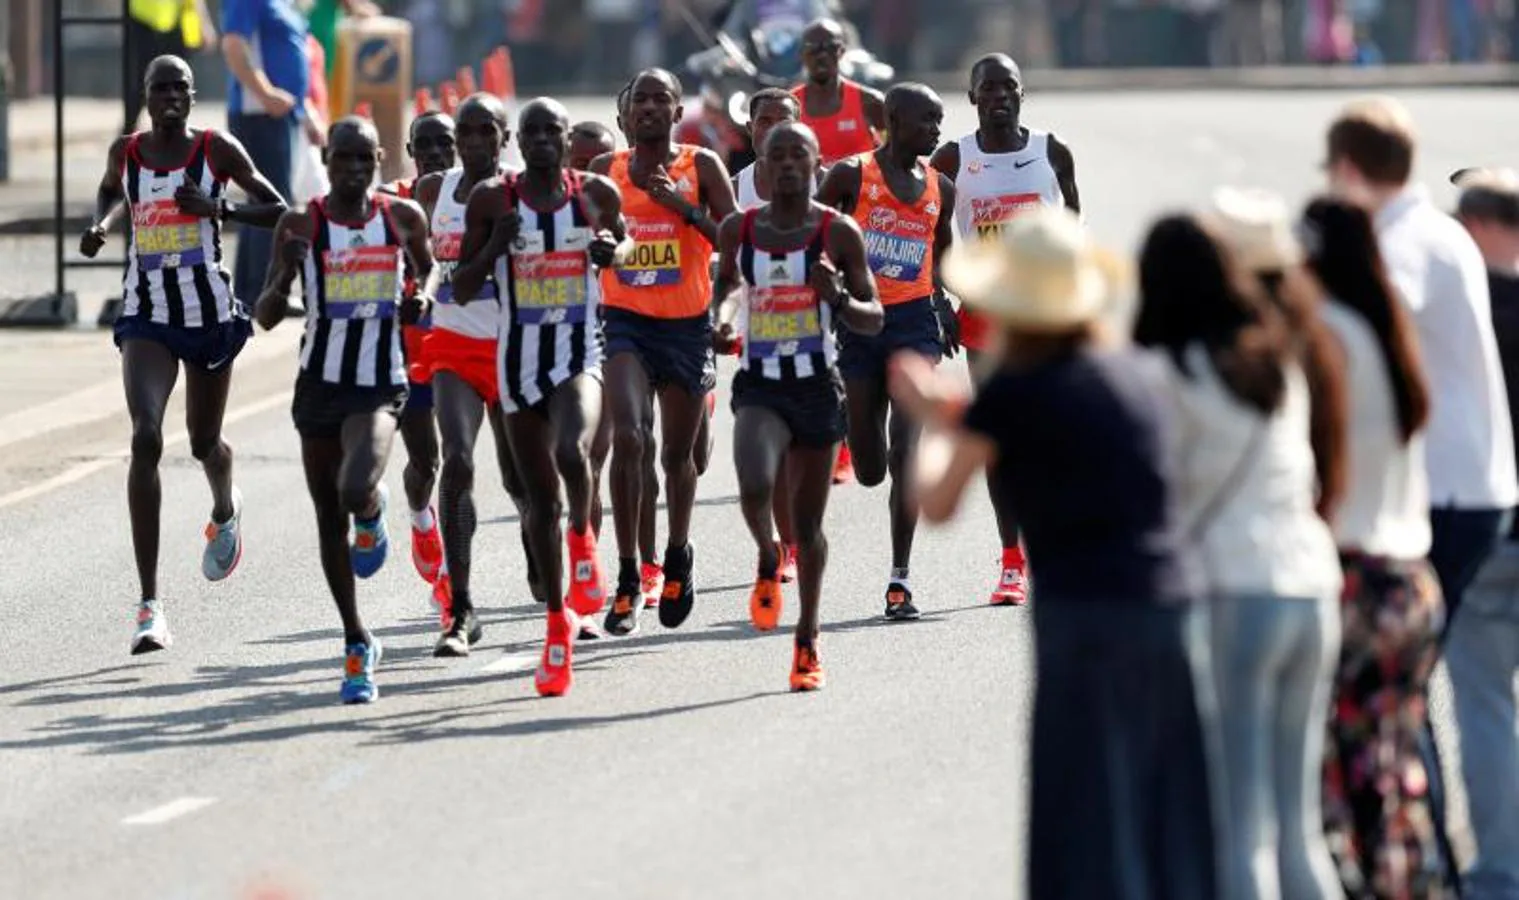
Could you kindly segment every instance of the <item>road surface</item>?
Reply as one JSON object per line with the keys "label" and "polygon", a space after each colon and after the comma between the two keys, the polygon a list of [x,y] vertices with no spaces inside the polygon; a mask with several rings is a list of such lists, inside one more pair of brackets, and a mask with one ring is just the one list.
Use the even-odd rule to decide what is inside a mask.
{"label": "road surface", "polygon": [[[523,587],[521,554],[510,506],[481,453],[475,582],[487,637],[468,660],[434,661],[428,592],[410,568],[403,515],[389,516],[397,553],[359,592],[368,621],[387,646],[378,705],[338,706],[341,636],[320,573],[288,403],[297,322],[256,340],[240,367],[228,429],[246,502],[246,555],[232,580],[211,586],[198,573],[208,495],[171,411],[164,484],[162,588],[177,641],[171,652],[133,660],[127,655],[136,591],[124,498],[126,428],[109,337],[99,331],[0,334],[0,586],[0,632],[9,634],[0,679],[0,897],[241,898],[274,887],[293,897],[649,897],[1020,897],[1032,659],[1028,609],[985,609],[999,553],[990,509],[977,491],[955,525],[921,532],[912,577],[925,619],[891,627],[878,621],[889,562],[885,492],[852,485],[836,490],[827,523],[832,546],[821,649],[831,683],[817,696],[787,694],[790,633],[757,636],[748,628],[746,599],[755,559],[736,504],[725,371],[715,464],[701,483],[694,527],[700,600],[691,621],[671,633],[647,615],[640,635],[578,649],[576,689],[566,699],[538,700],[530,684],[543,622]],[[1026,119],[1056,130],[1074,148],[1088,219],[1105,242],[1130,250],[1153,213],[1200,202],[1218,182],[1264,185],[1301,200],[1318,186],[1323,128],[1345,94],[1122,94],[1031,96]],[[1444,198],[1446,173],[1462,165],[1502,162],[1519,137],[1511,93],[1474,91],[1405,94],[1425,133],[1418,173]],[[974,127],[963,98],[951,96],[946,138]],[[576,116],[606,116],[611,100],[572,103]],[[86,299],[110,291],[109,279],[87,272]],[[401,497],[399,443],[389,474],[393,497]],[[0,261],[35,246],[0,246]],[[14,278],[37,277],[12,258]]]}

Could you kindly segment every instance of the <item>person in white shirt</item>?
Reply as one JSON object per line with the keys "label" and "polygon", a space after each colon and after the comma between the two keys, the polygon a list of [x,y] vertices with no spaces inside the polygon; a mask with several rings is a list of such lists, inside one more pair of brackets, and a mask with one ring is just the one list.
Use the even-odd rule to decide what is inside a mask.
{"label": "person in white shirt", "polygon": [[[1466,589],[1496,549],[1519,495],[1512,426],[1491,316],[1486,268],[1476,244],[1459,222],[1436,207],[1422,186],[1411,183],[1416,147],[1415,129],[1405,108],[1388,98],[1371,98],[1348,105],[1328,129],[1326,168],[1333,193],[1372,212],[1387,273],[1414,319],[1433,399],[1426,447],[1432,535],[1429,558],[1439,580],[1446,607],[1445,627],[1457,616]],[[1453,857],[1443,827],[1442,785],[1433,734],[1426,738],[1439,833],[1447,866],[1453,869]]]}
{"label": "person in white shirt", "polygon": [[[1188,215],[1164,217],[1150,230],[1140,257],[1140,305],[1133,339],[1166,357],[1180,429],[1173,487],[1188,540],[1199,550],[1209,603],[1212,667],[1223,753],[1215,762],[1220,772],[1221,896],[1246,900],[1280,897],[1321,900],[1342,896],[1324,835],[1319,797],[1325,733],[1322,724],[1340,644],[1339,592],[1343,581],[1332,533],[1316,511],[1318,468],[1310,440],[1310,381],[1305,374],[1307,336],[1288,319],[1243,264],[1248,216],[1235,218],[1232,204],[1222,204],[1205,219]],[[1284,203],[1274,227],[1295,255]],[[1277,268],[1288,268],[1295,259],[1271,259]]]}

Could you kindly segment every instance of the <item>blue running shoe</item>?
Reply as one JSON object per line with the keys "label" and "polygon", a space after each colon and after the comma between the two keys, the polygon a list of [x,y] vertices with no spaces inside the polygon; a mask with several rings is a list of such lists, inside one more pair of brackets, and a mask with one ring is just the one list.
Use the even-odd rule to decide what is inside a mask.
{"label": "blue running shoe", "polygon": [[243,498],[240,490],[234,487],[232,492],[233,508],[232,516],[224,523],[210,522],[205,529],[206,545],[203,556],[203,574],[209,581],[216,582],[227,578],[237,566],[241,558],[243,546],[240,528],[240,521],[243,509]]}
{"label": "blue running shoe", "polygon": [[374,679],[374,672],[382,658],[382,649],[377,639],[371,636],[369,644],[358,643],[347,646],[345,652],[345,676],[339,693],[344,704],[356,704],[371,703],[378,699],[379,689]]}
{"label": "blue running shoe", "polygon": [[388,551],[388,533],[385,521],[385,514],[388,503],[388,488],[382,483],[378,489],[380,501],[380,511],[374,520],[354,519],[353,536],[350,548],[351,562],[355,576],[361,579],[372,577],[383,567]]}

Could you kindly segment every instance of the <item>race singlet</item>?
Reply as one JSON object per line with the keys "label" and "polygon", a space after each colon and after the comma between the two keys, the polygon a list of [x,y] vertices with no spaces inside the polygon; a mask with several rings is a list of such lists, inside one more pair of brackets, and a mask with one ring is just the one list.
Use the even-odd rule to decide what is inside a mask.
{"label": "race singlet", "polygon": [[[631,258],[623,266],[602,271],[603,301],[607,306],[654,318],[683,319],[706,314],[711,302],[711,244],[697,227],[688,224],[632,183],[629,167],[633,151],[624,149],[616,154],[607,174],[621,191],[625,221],[635,245]],[[676,158],[666,169],[679,194],[692,206],[701,203],[695,147],[678,145]]]}
{"label": "race singlet", "polygon": [[938,172],[930,166],[924,166],[925,188],[913,204],[904,203],[892,193],[873,153],[861,157],[861,191],[853,216],[863,230],[869,265],[876,278],[881,301],[886,306],[925,298],[932,295],[934,270],[932,253],[935,233],[941,211]]}

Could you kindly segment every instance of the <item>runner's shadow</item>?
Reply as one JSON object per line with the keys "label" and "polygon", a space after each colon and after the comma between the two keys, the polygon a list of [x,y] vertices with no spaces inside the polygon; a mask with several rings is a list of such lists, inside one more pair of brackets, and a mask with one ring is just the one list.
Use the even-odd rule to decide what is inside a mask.
{"label": "runner's shadow", "polygon": [[[694,507],[729,506],[739,504],[740,498],[738,494],[706,498],[700,498],[694,501]],[[508,514],[479,520],[479,525],[492,525],[516,523],[520,521],[520,516],[515,513]],[[609,501],[604,501],[604,513],[607,524],[614,513],[614,508]],[[663,511],[667,508],[664,500],[659,500],[656,505],[656,510]]]}

